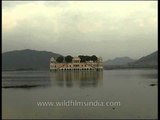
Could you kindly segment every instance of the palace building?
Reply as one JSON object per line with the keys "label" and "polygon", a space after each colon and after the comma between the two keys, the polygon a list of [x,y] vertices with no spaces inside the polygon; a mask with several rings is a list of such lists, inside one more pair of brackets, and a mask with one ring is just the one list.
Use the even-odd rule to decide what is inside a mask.
{"label": "palace building", "polygon": [[52,57],[50,60],[50,70],[103,70],[103,65],[102,58],[100,57],[95,61],[91,61],[81,62],[81,59],[78,57],[73,57],[72,62],[69,63],[65,62],[60,63],[56,62],[56,60]]}

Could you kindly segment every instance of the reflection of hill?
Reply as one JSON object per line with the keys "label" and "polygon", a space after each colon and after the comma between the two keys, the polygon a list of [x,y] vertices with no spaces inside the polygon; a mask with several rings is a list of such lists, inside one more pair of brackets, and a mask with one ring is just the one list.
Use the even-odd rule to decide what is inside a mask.
{"label": "reflection of hill", "polygon": [[95,87],[99,85],[102,81],[103,77],[103,71],[59,71],[55,72],[41,71],[17,71],[13,72],[9,71],[10,72],[3,72],[2,75],[2,88],[28,88],[26,89],[41,87],[57,86],[64,87],[62,86],[71,87],[75,86],[86,87]]}
{"label": "reflection of hill", "polygon": [[50,76],[52,81],[52,83],[53,81],[55,85],[62,86],[73,87],[71,86],[77,85],[81,87],[90,87],[88,86],[94,87],[98,85],[101,80],[102,82],[103,76],[103,71],[59,71],[55,72],[51,72]]}
{"label": "reflection of hill", "polygon": [[28,88],[43,87],[47,87],[51,85],[51,82],[48,75],[44,72],[34,72],[30,71],[24,72],[26,71],[22,72],[23,71],[19,72],[15,71],[16,72],[3,72],[2,75],[2,88],[25,88],[30,89]]}

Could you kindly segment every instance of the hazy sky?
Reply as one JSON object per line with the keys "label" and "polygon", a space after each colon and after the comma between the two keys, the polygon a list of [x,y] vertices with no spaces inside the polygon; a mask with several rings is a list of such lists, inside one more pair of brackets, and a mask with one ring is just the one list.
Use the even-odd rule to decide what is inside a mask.
{"label": "hazy sky", "polygon": [[44,50],[62,54],[63,55],[70,55],[74,56],[82,54],[87,55],[93,55],[102,56],[104,60],[110,59],[117,57],[124,56],[128,56],[134,58],[138,58],[142,56],[153,52],[157,50],[157,18],[157,1],[114,1],[110,2],[104,1],[89,1],[85,2],[79,1],[62,1],[60,2],[56,1],[46,2],[42,1],[28,2],[16,2],[2,1],[2,52],[13,50],[29,49],[40,50]]}

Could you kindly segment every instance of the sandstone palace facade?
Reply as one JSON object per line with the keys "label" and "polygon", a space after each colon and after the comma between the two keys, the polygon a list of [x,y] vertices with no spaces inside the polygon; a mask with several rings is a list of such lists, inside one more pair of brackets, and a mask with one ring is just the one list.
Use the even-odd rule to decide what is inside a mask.
{"label": "sandstone palace facade", "polygon": [[50,60],[50,68],[51,72],[53,70],[57,71],[55,70],[103,70],[103,65],[102,58],[100,57],[95,61],[91,61],[81,62],[81,59],[78,57],[73,57],[72,62],[68,63],[64,62],[60,63],[56,62],[56,60],[52,57]]}

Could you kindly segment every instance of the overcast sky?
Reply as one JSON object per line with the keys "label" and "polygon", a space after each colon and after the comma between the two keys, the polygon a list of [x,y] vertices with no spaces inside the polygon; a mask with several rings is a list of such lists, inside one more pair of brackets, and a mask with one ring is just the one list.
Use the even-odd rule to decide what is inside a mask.
{"label": "overcast sky", "polygon": [[89,1],[85,2],[79,1],[62,1],[60,2],[56,1],[46,2],[42,1],[34,2],[16,2],[2,1],[2,52],[14,50],[29,49],[50,51],[64,55],[70,55],[74,56],[82,54],[87,55],[93,55],[102,56],[103,60],[111,59],[117,57],[128,56],[132,58],[138,59],[142,56],[149,54],[157,50],[157,1],[140,1],[142,2],[134,1],[115,1],[111,2],[103,1],[100,2],[96,1]]}

